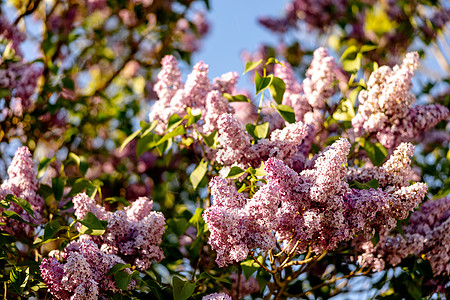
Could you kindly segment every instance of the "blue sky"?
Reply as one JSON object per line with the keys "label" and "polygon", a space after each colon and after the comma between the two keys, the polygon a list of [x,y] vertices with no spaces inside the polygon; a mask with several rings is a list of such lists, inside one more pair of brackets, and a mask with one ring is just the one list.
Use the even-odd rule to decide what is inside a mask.
{"label": "blue sky", "polygon": [[211,79],[229,71],[235,71],[242,75],[244,68],[244,64],[240,55],[243,50],[255,51],[262,42],[269,42],[274,45],[278,40],[276,36],[263,28],[257,21],[257,17],[266,15],[275,16],[280,16],[283,12],[287,0],[276,1],[270,0],[230,0],[224,1],[216,0],[210,2],[211,10],[207,13],[207,17],[211,24],[211,28],[209,33],[205,40],[203,40],[201,50],[193,56],[192,64],[202,60],[209,65],[210,70],[209,74]]}

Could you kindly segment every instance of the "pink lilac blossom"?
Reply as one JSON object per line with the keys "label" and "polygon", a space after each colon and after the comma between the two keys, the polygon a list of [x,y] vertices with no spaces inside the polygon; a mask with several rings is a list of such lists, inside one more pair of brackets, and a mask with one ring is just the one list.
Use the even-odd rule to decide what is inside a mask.
{"label": "pink lilac blossom", "polygon": [[[31,154],[28,148],[24,146],[17,150],[7,171],[9,178],[2,183],[0,187],[0,199],[4,199],[7,194],[12,194],[17,197],[24,199],[29,202],[33,211],[34,217],[25,212],[23,209],[14,203],[12,203],[9,209],[19,214],[25,221],[38,225],[42,222],[42,216],[44,201],[40,195],[36,193],[40,186],[39,182],[36,178],[36,172],[34,168]],[[0,217],[1,222],[7,223],[1,228],[13,234],[18,234],[23,232],[28,235],[33,233],[33,228],[31,226],[12,219]],[[0,208],[0,212],[5,209]]]}
{"label": "pink lilac blossom", "polygon": [[377,270],[384,270],[386,263],[394,266],[401,262],[401,260],[409,255],[421,255],[430,262],[435,276],[448,276],[450,272],[450,198],[446,197],[438,199],[426,201],[419,210],[413,213],[410,219],[410,224],[404,228],[404,238],[399,234],[392,236],[383,236],[375,247],[369,242],[365,243],[360,249],[364,251],[358,258],[359,262],[364,266],[370,266]]}
{"label": "pink lilac blossom", "polygon": [[[173,56],[169,55],[163,58],[162,63],[162,68],[158,76],[158,80],[154,87],[159,99],[153,106],[149,115],[150,121],[157,120],[156,132],[163,133],[167,126],[168,121],[171,115],[177,114],[183,118],[186,114],[186,109],[189,107],[200,112],[202,116],[196,127],[200,133],[206,132],[210,133],[217,129],[217,119],[222,113],[234,112],[226,99],[222,97],[222,93],[233,93],[239,75],[234,72],[227,73],[218,78],[215,78],[211,84],[208,78],[208,65],[201,61],[193,67],[193,71],[189,75],[184,85],[181,79],[181,75],[176,60]],[[195,135],[195,133],[189,131],[189,134]],[[219,93],[211,93],[215,91]]]}
{"label": "pink lilac blossom", "polygon": [[219,145],[217,148],[216,158],[217,162],[225,166],[237,165],[244,169],[250,166],[258,167],[262,161],[266,160],[270,157],[275,157],[284,161],[290,165],[294,165],[296,158],[301,160],[302,156],[297,156],[298,150],[308,133],[308,126],[300,122],[289,124],[282,129],[272,131],[269,139],[262,139],[253,145],[249,134],[243,130],[235,118],[230,114],[223,114],[218,118]]}
{"label": "pink lilac blossom", "polygon": [[[410,211],[419,204],[428,187],[422,183],[409,184],[404,178],[408,177],[413,147],[408,144],[401,145],[381,168],[349,172],[346,167],[350,144],[347,140],[341,138],[318,154],[311,163],[306,164],[309,168],[297,173],[282,161],[274,157],[268,159],[265,164],[266,182],[250,199],[236,191],[235,186],[228,186],[226,179],[216,177],[210,182],[213,205],[204,211],[203,217],[211,232],[209,243],[217,253],[216,261],[220,267],[246,258],[250,250],[266,250],[272,248],[276,240],[280,240],[289,251],[296,245],[296,253],[304,253],[310,246],[315,253],[335,249],[340,242],[350,240],[357,233],[362,233],[369,240],[376,229],[382,234],[395,227],[397,219],[405,219]],[[382,174],[377,177],[381,183],[378,189],[359,190],[350,188],[347,181],[364,178],[364,183],[375,177],[377,171]],[[382,180],[393,176],[400,176],[394,185]]]}
{"label": "pink lilac blossom", "polygon": [[212,293],[214,294],[207,295],[202,297],[202,300],[232,300],[232,297],[224,293]]}
{"label": "pink lilac blossom", "polygon": [[[58,261],[54,254],[48,258],[44,258],[40,266],[41,274],[44,281],[47,285],[51,294],[58,299],[99,299],[99,297],[113,294],[120,291],[116,285],[113,276],[105,276],[112,267],[118,263],[126,264],[121,258],[113,254],[107,253],[99,249],[98,245],[89,240],[81,242],[73,242],[67,246],[62,254],[58,255],[60,259],[66,262]],[[133,279],[128,288],[134,289],[135,283]],[[127,268],[124,271],[130,274],[131,270]]]}
{"label": "pink lilac blossom", "polygon": [[25,42],[26,38],[25,34],[20,31],[16,26],[12,25],[4,15],[0,15],[0,36],[1,36],[11,41],[13,49],[15,50],[17,54],[21,55],[20,45],[24,40]]}
{"label": "pink lilac blossom", "polygon": [[89,237],[95,242],[106,249],[108,253],[119,255],[127,261],[133,262],[139,270],[144,270],[149,268],[152,261],[159,261],[164,258],[164,254],[162,250],[158,245],[162,242],[162,238],[165,228],[165,219],[161,212],[152,212],[153,202],[145,197],[140,197],[129,206],[122,211],[108,212],[102,207],[96,204],[95,200],[91,199],[85,193],[81,193],[73,198],[75,214],[78,219],[82,219],[89,212],[95,214],[99,219],[109,221],[105,233],[99,237]]}
{"label": "pink lilac blossom", "polygon": [[420,105],[412,107],[412,105],[415,101],[415,96],[409,91],[412,85],[411,80],[419,63],[419,56],[415,51],[407,54],[401,66],[396,66],[392,69],[387,66],[383,66],[372,73],[367,83],[367,89],[360,92],[359,97],[359,106],[357,115],[353,118],[352,122],[356,136],[362,136],[367,133],[371,134],[377,138],[386,148],[394,148],[402,142],[411,140],[422,132],[436,126],[439,122],[448,118],[449,109],[437,104],[424,106]]}

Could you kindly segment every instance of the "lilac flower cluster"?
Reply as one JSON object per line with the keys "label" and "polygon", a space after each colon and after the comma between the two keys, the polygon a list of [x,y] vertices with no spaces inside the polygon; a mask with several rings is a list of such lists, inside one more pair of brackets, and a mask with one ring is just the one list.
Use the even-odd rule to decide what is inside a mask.
{"label": "lilac flower cluster", "polygon": [[283,100],[283,104],[290,106],[294,109],[296,120],[311,125],[317,134],[321,129],[325,120],[323,109],[325,108],[327,101],[336,91],[335,85],[337,65],[333,59],[325,48],[318,48],[314,52],[312,61],[306,73],[306,77],[302,84],[299,84],[295,78],[292,68],[287,62],[282,62],[284,65],[275,65],[274,75],[282,79],[286,83],[286,88]]}
{"label": "lilac flower cluster", "polygon": [[318,1],[312,0],[294,0],[285,6],[285,16],[281,18],[262,17],[258,21],[265,27],[274,32],[284,33],[291,28],[297,28],[297,21],[300,19],[304,20],[311,28],[317,28],[322,30],[325,28],[335,24],[339,18],[346,14],[347,6],[347,0],[322,0]]}
{"label": "lilac flower cluster", "polygon": [[358,258],[363,265],[370,266],[377,270],[381,270],[385,268],[386,262],[394,266],[400,263],[401,259],[411,255],[421,255],[429,261],[432,267],[435,276],[448,276],[450,273],[450,198],[446,197],[438,199],[426,201],[419,210],[413,213],[410,219],[410,224],[404,230],[404,237],[399,234],[392,236],[387,235],[381,238],[375,247],[369,242],[363,245],[362,249],[364,252]]}
{"label": "lilac flower cluster", "polygon": [[[10,165],[7,171],[9,178],[2,183],[0,187],[0,200],[4,199],[6,195],[11,194],[17,197],[24,199],[29,202],[33,211],[34,217],[31,216],[15,203],[12,203],[9,209],[19,214],[21,218],[30,223],[38,225],[42,222],[42,216],[44,201],[40,195],[36,193],[40,186],[39,182],[36,178],[36,172],[33,165],[31,154],[28,148],[24,146],[19,148],[16,152]],[[6,218],[0,216],[0,223],[6,223],[6,225],[0,227],[1,228],[12,234],[24,233],[27,235],[33,234],[33,228],[29,225],[12,219]],[[0,208],[0,212],[5,209]]]}
{"label": "lilac flower cluster", "polygon": [[42,75],[42,69],[35,64],[29,64],[24,61],[21,56],[20,45],[25,39],[25,35],[14,26],[10,24],[4,16],[0,15],[0,36],[10,41],[14,50],[16,55],[20,59],[8,60],[2,59],[0,65],[0,89],[6,89],[9,91],[9,95],[4,98],[9,101],[9,108],[3,109],[3,114],[6,115],[11,112],[16,115],[21,115],[24,109],[30,106],[31,102],[31,97],[35,91],[38,78]]}
{"label": "lilac flower cluster", "polygon": [[227,294],[231,295],[232,300],[233,299],[239,299],[237,294],[238,278],[239,280],[239,297],[242,298],[248,295],[259,292],[260,289],[257,281],[255,277],[251,276],[248,281],[244,275],[239,276],[235,273],[234,273],[230,275],[230,279],[232,280],[232,286],[230,291],[226,290]]}
{"label": "lilac flower cluster", "polygon": [[367,133],[372,134],[387,148],[394,148],[402,142],[411,140],[422,132],[434,127],[439,122],[448,118],[449,110],[439,104],[412,106],[415,101],[415,96],[409,91],[411,87],[411,80],[418,65],[419,61],[419,57],[417,53],[413,52],[407,54],[401,66],[396,66],[392,69],[387,66],[383,66],[372,73],[367,83],[367,89],[360,92],[358,113],[352,121],[356,136],[362,136]]}
{"label": "lilac flower cluster", "polygon": [[176,59],[170,55],[163,57],[162,68],[158,76],[158,80],[154,87],[159,99],[153,106],[149,115],[150,121],[158,120],[158,124],[155,130],[159,133],[163,133],[167,126],[169,117],[175,113],[182,117],[186,115],[186,110],[189,106],[193,111],[201,112],[202,116],[201,126],[196,129],[200,132],[209,133],[217,129],[216,121],[221,114],[225,113],[229,113],[233,111],[227,100],[222,95],[222,93],[233,93],[236,84],[239,77],[237,73],[233,72],[227,73],[216,79],[211,83],[207,76],[208,74],[208,66],[204,62],[200,62],[195,65],[191,74],[189,74],[185,84],[183,84]]}
{"label": "lilac flower cluster", "polygon": [[[248,199],[242,194],[238,193],[235,187],[227,185],[227,181],[219,177],[214,178],[210,183],[213,205],[205,210],[203,217],[211,232],[209,243],[217,253],[216,261],[220,267],[246,258],[250,250],[258,248],[265,251],[273,248],[277,240],[284,242],[284,247],[291,250],[295,244],[297,254],[308,250],[309,245],[315,253],[335,249],[339,242],[350,240],[356,233],[363,232],[369,239],[376,229],[382,233],[396,226],[395,220],[407,218],[408,212],[417,206],[426,193],[427,187],[422,182],[411,185],[403,179],[398,179],[392,183],[387,181],[396,176],[407,177],[413,145],[403,144],[380,169],[368,169],[348,171],[345,167],[351,144],[345,139],[340,139],[319,153],[309,164],[314,168],[305,169],[298,173],[290,168],[282,161],[273,157],[268,159],[265,166],[267,184],[262,185],[252,198]],[[376,189],[360,190],[350,188],[348,182],[357,178],[365,183],[374,177],[380,178],[380,187]]]}
{"label": "lilac flower cluster", "polygon": [[[55,250],[51,252],[49,258],[44,258],[40,265],[41,275],[51,294],[57,299],[97,299],[120,291],[116,285],[113,276],[106,276],[112,267],[118,263],[126,264],[121,258],[113,254],[104,252],[93,242],[89,240],[79,242],[73,242],[66,247],[62,253]],[[135,285],[134,279],[129,284],[129,289],[133,289]],[[131,274],[131,270],[127,267],[124,271]]]}
{"label": "lilac flower cluster", "polygon": [[205,296],[202,297],[202,300],[232,300],[232,297],[224,293],[215,293]]}
{"label": "lilac flower cluster", "polygon": [[262,161],[266,160],[270,157],[275,157],[286,162],[288,165],[294,165],[300,158],[298,149],[307,135],[309,127],[301,122],[290,124],[281,129],[273,130],[269,139],[261,139],[256,144],[252,144],[250,135],[240,127],[238,121],[234,118],[232,114],[222,114],[218,119],[219,145],[217,146],[216,161],[225,166],[237,165],[244,169],[250,166],[258,167]]}
{"label": "lilac flower cluster", "polygon": [[75,216],[79,219],[83,219],[88,212],[92,212],[99,219],[108,221],[106,232],[100,237],[88,237],[101,246],[105,252],[121,256],[128,262],[133,263],[140,270],[145,270],[149,268],[152,261],[159,261],[164,258],[163,252],[159,245],[162,241],[162,236],[165,229],[165,218],[161,212],[152,212],[153,202],[145,197],[140,197],[128,207],[121,211],[107,212],[103,207],[96,204],[95,200],[91,199],[85,193],[81,193],[73,198],[75,212]]}

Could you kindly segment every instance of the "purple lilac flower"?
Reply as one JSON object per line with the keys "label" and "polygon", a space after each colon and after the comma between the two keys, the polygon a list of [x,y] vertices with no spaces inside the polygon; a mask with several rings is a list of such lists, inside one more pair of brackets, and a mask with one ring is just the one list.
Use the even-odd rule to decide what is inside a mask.
{"label": "purple lilac flower", "polygon": [[352,121],[356,136],[361,136],[367,133],[373,134],[386,148],[394,148],[402,142],[411,140],[422,132],[431,128],[441,121],[448,118],[449,110],[438,104],[434,104],[425,106],[421,105],[412,107],[412,105],[415,101],[415,96],[409,91],[411,87],[411,80],[419,63],[419,57],[417,53],[413,52],[407,54],[401,66],[396,66],[392,69],[387,66],[383,66],[372,73],[367,83],[367,89],[360,92],[358,113]]}
{"label": "purple lilac flower", "polygon": [[163,250],[158,246],[162,241],[162,236],[165,229],[165,218],[161,212],[155,212],[151,211],[154,203],[145,197],[140,197],[129,206],[122,211],[108,212],[102,207],[96,204],[95,200],[91,199],[85,193],[81,193],[73,198],[76,218],[82,219],[89,211],[96,215],[98,219],[109,221],[105,233],[99,237],[89,237],[94,241],[101,246],[109,253],[119,255],[127,261],[134,263],[139,270],[144,270],[149,268],[152,261],[159,261],[164,258]]}
{"label": "purple lilac flower", "polygon": [[[42,219],[42,213],[44,202],[42,198],[37,192],[40,186],[39,182],[36,178],[36,172],[34,168],[31,154],[28,148],[24,146],[17,150],[7,171],[9,178],[2,183],[0,187],[0,199],[2,199],[8,194],[12,194],[17,197],[24,199],[29,202],[33,211],[34,217],[31,216],[20,207],[14,203],[12,203],[9,209],[14,211],[20,215],[24,220],[37,225],[41,223]],[[17,234],[23,232],[28,235],[33,233],[33,229],[31,226],[12,219],[6,219],[0,217],[1,221],[7,223],[1,228],[13,234]]]}
{"label": "purple lilac flower", "polygon": [[[50,293],[58,299],[97,299],[102,296],[110,295],[119,291],[112,276],[106,276],[110,269],[118,263],[126,264],[121,258],[113,254],[106,253],[98,248],[96,244],[89,240],[81,242],[73,242],[66,247],[64,251],[60,257],[66,262],[60,262],[54,257],[44,258],[40,266],[41,274],[44,281],[47,285]],[[130,290],[134,288],[135,282],[131,281],[129,286]],[[125,272],[131,273],[130,269],[126,268]]]}
{"label": "purple lilac flower", "polygon": [[202,300],[232,300],[232,297],[224,293],[214,293],[202,297]]}

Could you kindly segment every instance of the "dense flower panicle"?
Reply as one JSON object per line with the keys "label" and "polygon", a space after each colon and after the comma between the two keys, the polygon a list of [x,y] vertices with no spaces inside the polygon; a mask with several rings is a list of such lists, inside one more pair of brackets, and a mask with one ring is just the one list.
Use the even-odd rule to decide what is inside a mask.
{"label": "dense flower panicle", "polygon": [[[156,132],[163,133],[167,126],[169,118],[175,113],[182,117],[186,115],[186,110],[188,107],[201,112],[202,120],[196,124],[196,129],[201,133],[217,130],[217,118],[220,114],[234,112],[226,99],[222,98],[222,93],[232,93],[239,77],[237,73],[231,72],[224,74],[218,78],[214,78],[212,85],[208,78],[208,65],[201,61],[194,66],[192,72],[188,75],[185,85],[181,79],[181,74],[174,56],[164,56],[162,63],[163,67],[158,76],[158,80],[154,87],[159,99],[152,107],[149,115],[150,121],[157,120]],[[197,136],[194,131],[188,131],[189,135]],[[210,94],[214,91],[218,91],[219,95]]]}
{"label": "dense flower panicle", "polygon": [[415,96],[409,91],[411,87],[411,80],[419,63],[419,58],[417,52],[413,52],[407,54],[401,66],[396,66],[392,69],[386,66],[381,67],[372,73],[367,83],[367,89],[360,92],[359,97],[359,106],[357,115],[353,118],[352,123],[357,136],[361,136],[367,133],[373,133],[383,145],[388,148],[394,148],[402,142],[406,141],[410,141],[422,132],[431,128],[444,119],[448,118],[448,109],[438,104],[412,107],[412,105],[415,101]]}
{"label": "dense flower panicle", "polygon": [[[43,260],[40,266],[41,274],[44,281],[47,285],[51,294],[58,299],[97,299],[102,296],[110,295],[119,291],[112,276],[106,276],[110,269],[118,263],[126,264],[121,258],[113,254],[106,253],[98,248],[96,244],[89,240],[81,242],[73,242],[66,247],[61,257],[65,262],[59,262],[54,256]],[[134,289],[135,283],[132,279],[129,286],[130,289]],[[126,268],[125,272],[131,273],[130,269]]]}
{"label": "dense flower panicle", "polygon": [[269,139],[260,139],[257,144],[252,145],[250,135],[242,129],[236,119],[230,114],[224,114],[219,117],[218,123],[219,129],[219,144],[216,159],[219,163],[225,166],[237,165],[244,169],[250,166],[254,167],[258,167],[262,161],[266,160],[271,157],[275,157],[284,161],[291,166],[298,162],[295,160],[304,160],[303,156],[299,155],[299,148],[309,132],[309,126],[300,122],[290,124],[281,129],[272,131]]}
{"label": "dense flower panicle", "polygon": [[335,93],[334,82],[336,79],[335,70],[337,67],[334,60],[325,48],[321,47],[314,51],[313,59],[306,73],[306,78],[303,82],[303,89],[306,96],[311,107],[320,109],[324,107],[327,99]]}
{"label": "dense flower panicle", "polygon": [[[362,233],[364,237],[370,239],[376,228],[382,235],[395,227],[397,219],[405,219],[410,211],[416,207],[425,195],[427,187],[423,182],[410,185],[406,179],[409,175],[413,145],[403,143],[383,166],[363,169],[368,171],[348,171],[345,167],[351,144],[346,140],[341,138],[325,149],[306,165],[313,166],[298,173],[290,168],[285,162],[274,157],[268,159],[265,164],[266,182],[249,200],[237,192],[235,186],[227,186],[227,180],[215,177],[211,182],[213,205],[206,210],[203,216],[211,231],[209,242],[213,250],[217,251],[217,264],[222,266],[244,259],[250,250],[258,248],[265,250],[270,249],[277,239],[283,242],[288,251],[297,244],[296,253],[304,253],[310,246],[315,253],[335,249],[340,242],[349,240],[357,233]],[[376,177],[377,172],[381,174],[377,177],[380,181],[380,187],[376,189],[361,190],[349,188],[348,181],[364,178],[364,183]],[[393,186],[386,180],[396,176],[400,177]]]}
{"label": "dense flower panicle", "polygon": [[127,207],[122,211],[108,212],[102,207],[96,204],[95,200],[91,199],[85,193],[81,193],[73,198],[76,218],[80,219],[84,218],[88,211],[94,213],[99,219],[109,221],[105,233],[99,237],[89,237],[109,253],[119,255],[127,261],[133,262],[139,270],[144,270],[150,267],[152,261],[159,261],[164,258],[163,250],[158,246],[162,241],[162,236],[165,229],[165,219],[162,213],[151,211],[154,203],[145,197],[141,197]]}
{"label": "dense flower panicle", "polygon": [[410,219],[410,224],[404,228],[404,238],[399,234],[392,236],[383,236],[374,248],[369,241],[361,247],[364,252],[357,259],[365,266],[372,266],[377,270],[381,270],[385,268],[386,262],[394,266],[398,264],[401,260],[409,255],[421,255],[430,261],[435,277],[441,275],[448,276],[450,273],[450,197],[426,201],[419,210],[413,213]]}
{"label": "dense flower panicle", "polygon": [[202,297],[202,300],[232,300],[232,297],[224,293],[212,293],[214,294],[207,295]]}
{"label": "dense flower panicle", "polygon": [[162,68],[157,77],[158,80],[154,87],[154,91],[156,92],[160,100],[161,101],[166,102],[170,100],[174,95],[177,90],[183,88],[183,83],[181,77],[181,73],[178,67],[178,63],[174,56],[168,55],[163,58],[161,62]]}
{"label": "dense flower panicle", "polygon": [[[34,168],[31,154],[28,148],[24,146],[17,150],[7,171],[9,178],[2,183],[0,187],[0,199],[2,199],[8,194],[12,194],[17,197],[24,199],[29,202],[33,211],[34,217],[31,216],[20,207],[14,203],[12,203],[9,209],[14,211],[20,215],[24,220],[35,224],[40,224],[42,220],[42,213],[44,202],[43,198],[36,192],[40,186],[39,182],[36,178],[36,172]],[[0,217],[0,221],[7,223],[5,226],[1,226],[1,228],[9,232],[17,234],[23,232],[26,234],[31,234],[33,230],[31,226],[11,219],[4,219]],[[0,211],[4,210],[1,207]]]}

